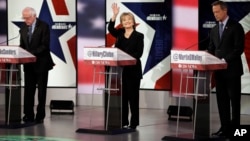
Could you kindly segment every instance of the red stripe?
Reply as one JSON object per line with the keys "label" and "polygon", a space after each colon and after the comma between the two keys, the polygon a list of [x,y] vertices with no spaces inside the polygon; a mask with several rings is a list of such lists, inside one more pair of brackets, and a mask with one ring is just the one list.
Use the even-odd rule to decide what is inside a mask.
{"label": "red stripe", "polygon": [[174,5],[188,6],[193,7],[198,7],[198,0],[174,0]]}
{"label": "red stripe", "polygon": [[198,43],[197,45],[198,39],[198,35],[197,31],[190,30],[186,29],[175,28],[174,31],[174,39],[173,43],[174,45],[174,49],[186,49],[188,48],[192,50],[198,50]]}
{"label": "red stripe", "polygon": [[154,88],[156,89],[165,90],[170,90],[171,88],[171,78],[172,72],[170,71],[168,72],[156,81]]}
{"label": "red stripe", "polygon": [[76,36],[74,36],[67,41],[67,42],[71,56],[75,67],[76,69],[76,64],[77,60],[76,55],[77,57],[76,52]]}
{"label": "red stripe", "polygon": [[[79,60],[78,63],[78,67],[77,71],[78,69],[77,75],[78,73],[78,84],[93,84],[94,67],[93,65],[89,65],[84,62],[83,60]],[[99,66],[97,67],[96,68],[96,72],[102,72],[104,71],[104,67],[103,66]],[[102,84],[104,83],[104,79],[103,77],[105,76],[101,76],[102,78],[100,79],[100,83]],[[98,78],[96,78],[95,82],[98,83]],[[100,77],[98,76],[100,75],[96,76],[96,77]],[[83,73],[84,72],[86,73]]]}
{"label": "red stripe", "polygon": [[244,51],[246,58],[248,66],[249,69],[250,67],[250,30],[247,34],[246,32],[245,39],[245,47]]}
{"label": "red stripe", "polygon": [[56,15],[69,15],[69,13],[66,5],[65,0],[52,0],[52,3],[54,7]]}
{"label": "red stripe", "polygon": [[[173,49],[185,49],[189,47],[198,42],[198,31],[196,31],[185,29],[175,28],[173,31]],[[180,69],[173,69],[172,72],[172,95],[179,95],[180,89]],[[198,0],[173,0],[174,6],[180,6],[189,7],[198,8]],[[188,80],[190,81],[189,84],[191,84],[188,88],[188,92],[193,92],[193,84],[192,80]],[[183,81],[181,86],[182,92],[184,92],[186,84],[186,81]],[[189,49],[193,50],[197,50],[198,48],[199,47],[194,45],[192,48]],[[187,75],[192,75],[192,70],[190,73],[185,72],[182,74]]]}
{"label": "red stripe", "polygon": [[109,32],[107,35],[106,33],[106,45],[107,47],[111,47],[115,44],[116,40],[115,36],[114,38]]}

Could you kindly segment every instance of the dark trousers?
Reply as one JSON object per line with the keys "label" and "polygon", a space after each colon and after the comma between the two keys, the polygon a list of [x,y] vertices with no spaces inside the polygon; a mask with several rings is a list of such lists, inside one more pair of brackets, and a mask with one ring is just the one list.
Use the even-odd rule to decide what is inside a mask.
{"label": "dark trousers", "polygon": [[[140,79],[133,78],[133,79],[124,76],[122,79],[122,116],[122,122],[123,126],[126,125],[136,126],[139,125],[139,95]],[[131,113],[130,124],[129,123],[129,108]]]}
{"label": "dark trousers", "polygon": [[241,78],[240,76],[236,77],[226,77],[222,75],[215,75],[216,85],[216,92],[219,115],[221,123],[222,130],[230,130],[231,127],[234,126],[240,125],[240,113],[241,109],[240,105],[241,97]]}
{"label": "dark trousers", "polygon": [[28,71],[30,72],[25,72],[24,76],[25,80],[24,99],[24,114],[29,118],[34,118],[35,114],[34,113],[34,106],[35,96],[36,86],[38,89],[38,101],[36,117],[38,120],[44,119],[45,115],[46,94],[47,90],[48,74],[48,72],[38,73],[32,72],[34,71]]}

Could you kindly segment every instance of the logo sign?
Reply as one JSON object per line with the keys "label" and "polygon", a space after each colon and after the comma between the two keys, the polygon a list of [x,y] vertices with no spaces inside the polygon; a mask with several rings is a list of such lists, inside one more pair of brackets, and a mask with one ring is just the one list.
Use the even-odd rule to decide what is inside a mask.
{"label": "logo sign", "polygon": [[111,57],[112,59],[114,57],[114,53],[109,51],[95,51],[97,50],[93,51],[89,50],[91,51],[87,51],[87,53],[88,57],[92,57],[103,58]]}
{"label": "logo sign", "polygon": [[188,63],[199,64],[205,61],[205,52],[189,51],[176,51],[172,50],[171,53],[171,63]]}
{"label": "logo sign", "polygon": [[250,140],[250,125],[239,125],[241,126],[237,126],[237,127],[232,129],[231,136],[231,138],[237,140],[235,139],[240,140]]}
{"label": "logo sign", "polygon": [[116,50],[113,48],[101,48],[91,47],[93,48],[89,47],[91,48],[86,47],[85,49],[84,47],[84,52],[83,56],[84,60],[117,60],[117,56],[118,58]]}

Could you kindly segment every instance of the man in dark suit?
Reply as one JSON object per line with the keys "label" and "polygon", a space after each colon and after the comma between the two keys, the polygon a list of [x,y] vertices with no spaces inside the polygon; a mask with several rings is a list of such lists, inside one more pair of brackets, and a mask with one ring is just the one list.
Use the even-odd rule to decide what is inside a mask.
{"label": "man in dark suit", "polygon": [[[21,37],[20,38],[20,47],[21,47],[28,51],[32,54],[36,56],[36,62],[24,64],[24,79],[25,83],[24,96],[24,112],[25,116],[23,118],[23,122],[31,122],[35,121],[38,123],[42,123],[45,117],[45,112],[46,96],[48,76],[48,71],[52,69],[54,65],[52,58],[50,54],[50,30],[48,24],[40,20],[36,17],[36,13],[34,9],[30,7],[25,7],[22,12],[22,17],[24,20],[25,24],[21,27],[20,32]],[[38,86],[38,99],[37,112],[35,116],[34,109],[34,99],[36,88]]]}
{"label": "man in dark suit", "polygon": [[[221,123],[221,127],[218,132],[212,134],[214,135],[221,136],[229,136],[230,134],[231,127],[240,125],[240,113],[241,107],[240,109],[241,93],[241,76],[243,73],[243,68],[242,64],[241,55],[244,50],[244,41],[245,37],[244,31],[241,25],[237,22],[233,20],[229,17],[227,13],[228,9],[227,4],[221,1],[217,1],[212,4],[212,10],[216,20],[218,21],[218,24],[211,30],[209,48],[208,46],[208,51],[223,60],[228,64],[227,69],[215,71],[216,91],[217,101],[220,120]],[[219,34],[221,29],[221,35]]]}

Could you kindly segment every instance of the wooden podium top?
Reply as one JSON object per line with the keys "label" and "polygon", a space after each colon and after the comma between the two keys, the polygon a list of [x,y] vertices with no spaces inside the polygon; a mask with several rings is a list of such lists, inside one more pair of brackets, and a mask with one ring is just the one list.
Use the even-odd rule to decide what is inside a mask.
{"label": "wooden podium top", "polygon": [[197,51],[179,50],[171,50],[171,68],[178,69],[184,69],[203,70],[213,70],[226,69],[227,67],[227,63],[224,61],[216,57],[205,51]]}
{"label": "wooden podium top", "polygon": [[83,58],[84,56],[84,62],[88,64],[95,65],[115,66],[135,65],[136,63],[136,59],[119,49],[118,48],[102,47],[101,48],[97,47],[84,47],[84,53]]}
{"label": "wooden podium top", "polygon": [[25,63],[34,62],[36,61],[36,57],[27,51],[20,47],[16,46],[0,46],[0,63],[14,63],[12,64]]}

